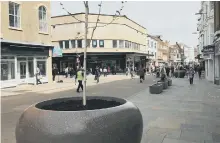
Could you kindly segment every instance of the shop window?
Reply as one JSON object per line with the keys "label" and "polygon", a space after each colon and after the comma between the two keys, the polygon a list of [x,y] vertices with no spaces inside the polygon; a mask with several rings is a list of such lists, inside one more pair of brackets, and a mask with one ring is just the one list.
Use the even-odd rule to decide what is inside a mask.
{"label": "shop window", "polygon": [[113,48],[117,48],[117,40],[112,40]]}
{"label": "shop window", "polygon": [[95,48],[97,47],[97,40],[92,40],[92,47]]}
{"label": "shop window", "polygon": [[71,40],[71,48],[76,48],[76,44],[75,40]]}
{"label": "shop window", "polygon": [[26,61],[28,59],[25,57],[17,57],[17,61]]}
{"label": "shop window", "polygon": [[104,45],[104,40],[99,40],[99,47],[102,47],[103,49]]}
{"label": "shop window", "polygon": [[77,48],[82,48],[82,40],[77,40]]}
{"label": "shop window", "polygon": [[67,40],[63,43],[65,43],[65,49],[69,49],[69,40]]}
{"label": "shop window", "polygon": [[9,26],[11,27],[20,28],[20,5],[16,3],[13,2],[9,2]]}
{"label": "shop window", "polygon": [[46,76],[46,61],[37,61],[37,65],[40,70],[40,74],[44,76]]}
{"label": "shop window", "polygon": [[124,48],[124,40],[119,40],[119,48]]}
{"label": "shop window", "polygon": [[8,80],[15,79],[15,65],[14,61],[3,61],[2,59],[1,64],[1,80]]}
{"label": "shop window", "polygon": [[63,43],[63,41],[59,41],[59,46],[62,50],[64,48]]}
{"label": "shop window", "polygon": [[34,77],[34,67],[33,60],[29,60],[31,61],[28,61],[28,67],[29,77]]}

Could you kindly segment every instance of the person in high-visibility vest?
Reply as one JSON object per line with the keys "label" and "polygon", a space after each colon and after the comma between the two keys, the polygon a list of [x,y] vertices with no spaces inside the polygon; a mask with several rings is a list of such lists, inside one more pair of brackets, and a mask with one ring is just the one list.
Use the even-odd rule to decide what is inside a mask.
{"label": "person in high-visibility vest", "polygon": [[75,76],[76,80],[78,80],[78,84],[79,83],[77,88],[77,92],[79,92],[80,87],[81,88],[83,92],[83,86],[82,82],[84,77],[83,73],[83,69],[79,69],[76,74],[76,78]]}

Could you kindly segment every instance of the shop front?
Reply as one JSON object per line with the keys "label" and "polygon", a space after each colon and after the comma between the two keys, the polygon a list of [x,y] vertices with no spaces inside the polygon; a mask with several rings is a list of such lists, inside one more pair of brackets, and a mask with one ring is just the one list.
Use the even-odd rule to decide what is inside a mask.
{"label": "shop front", "polygon": [[48,62],[49,54],[49,47],[43,47],[37,46],[39,47],[34,47],[30,45],[20,44],[16,44],[6,43],[2,42],[1,53],[1,88],[11,87],[16,86],[20,84],[35,84],[36,82],[36,76],[35,78],[36,68],[38,67],[42,76],[41,82],[48,82],[48,68],[52,68],[47,66],[49,61]]}

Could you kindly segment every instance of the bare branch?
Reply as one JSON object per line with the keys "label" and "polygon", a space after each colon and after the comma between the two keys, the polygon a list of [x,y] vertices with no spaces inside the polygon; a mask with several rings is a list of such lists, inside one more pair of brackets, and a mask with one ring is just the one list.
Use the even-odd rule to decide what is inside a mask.
{"label": "bare branch", "polygon": [[97,27],[98,22],[101,21],[99,19],[101,12],[102,2],[102,0],[98,6],[99,6],[99,13],[98,14],[96,23],[94,28],[93,29],[90,40],[87,45],[87,46],[90,45],[92,39],[95,31]]}
{"label": "bare branch", "polygon": [[66,9],[65,8],[61,2],[60,3],[60,4],[63,10],[64,10],[71,16],[76,20],[79,22],[80,22],[84,23],[85,21],[80,20],[77,18],[71,13]]}
{"label": "bare branch", "polygon": [[[116,11],[115,16],[114,14],[113,18],[109,23],[99,26],[96,25],[95,27],[88,27],[88,29],[91,28],[103,27],[107,26],[111,24],[116,20],[120,18],[121,17],[117,17],[121,15],[121,11],[122,11],[124,7],[123,3],[124,4],[123,0],[122,3],[121,1],[122,5],[119,11]],[[118,14],[118,15],[117,16],[117,14]]]}

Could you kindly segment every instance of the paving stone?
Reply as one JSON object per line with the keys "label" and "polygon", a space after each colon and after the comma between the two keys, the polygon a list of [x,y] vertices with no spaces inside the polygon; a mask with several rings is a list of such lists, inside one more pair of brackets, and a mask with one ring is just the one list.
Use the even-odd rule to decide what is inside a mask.
{"label": "paving stone", "polygon": [[165,131],[166,133],[166,130],[165,129],[153,128],[151,129],[150,129],[144,134],[143,134],[141,143],[162,143],[166,135]]}
{"label": "paving stone", "polygon": [[179,139],[181,134],[181,130],[168,130],[166,136],[167,138],[178,139]]}
{"label": "paving stone", "polygon": [[162,143],[197,143],[195,142],[191,142],[183,140],[173,139],[169,138],[165,138]]}
{"label": "paving stone", "polygon": [[181,124],[181,129],[184,130],[198,131],[202,131],[203,133],[204,129],[204,125],[190,124]]}
{"label": "paving stone", "polygon": [[204,143],[205,140],[212,140],[212,137],[210,133],[208,133],[197,131],[192,131],[182,130],[180,138],[182,140],[190,141],[193,142]]}
{"label": "paving stone", "polygon": [[214,142],[220,142],[220,134],[214,133],[212,133],[212,138]]}

